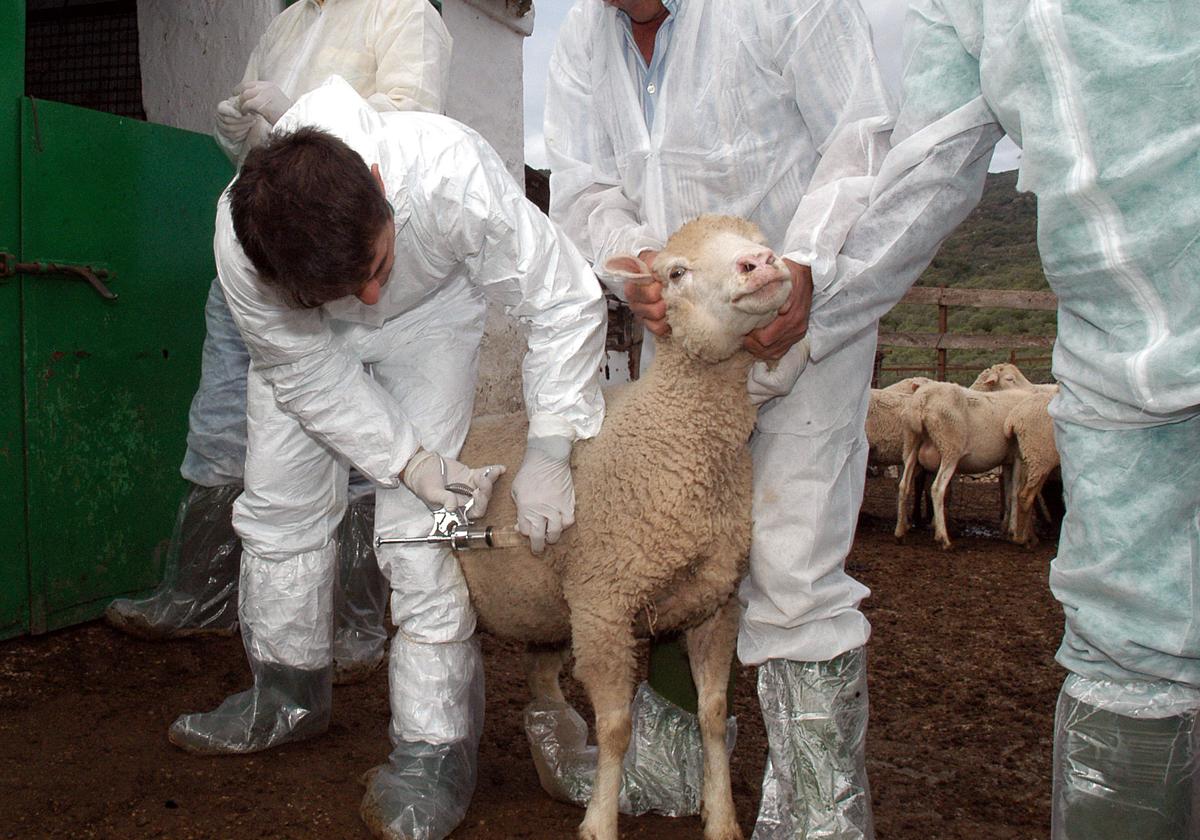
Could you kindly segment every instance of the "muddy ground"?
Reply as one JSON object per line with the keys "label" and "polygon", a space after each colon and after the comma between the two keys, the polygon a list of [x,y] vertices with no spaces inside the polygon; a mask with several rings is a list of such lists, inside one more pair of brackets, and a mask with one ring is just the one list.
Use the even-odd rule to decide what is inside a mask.
{"label": "muddy ground", "polygon": [[[233,639],[149,643],[127,638],[96,622],[50,635],[0,642],[0,838],[220,838],[224,840],[370,837],[357,816],[361,772],[383,760],[387,751],[387,682],[382,672],[365,684],[336,688],[331,732],[317,740],[246,757],[199,758],[174,749],[165,738],[167,726],[181,712],[207,710],[250,683],[241,642]],[[891,536],[894,481],[882,476],[870,482],[850,567],[874,594],[863,604],[875,630],[869,646],[870,720],[868,763],[879,840],[999,840],[1048,837],[1053,704],[1063,675],[1053,661],[1062,617],[1045,584],[1054,542],[1027,551],[998,539],[998,492],[995,482],[961,481],[955,495],[956,548],[944,553],[923,529],[898,546]],[[583,811],[548,799],[538,784],[520,725],[525,698],[518,646],[485,638],[488,708],[477,793],[455,840],[571,837]],[[765,745],[751,669],[739,669],[735,703],[740,735],[732,761],[734,792],[740,822],[749,837],[758,804]],[[622,837],[664,840],[702,836],[698,818],[621,817]]]}

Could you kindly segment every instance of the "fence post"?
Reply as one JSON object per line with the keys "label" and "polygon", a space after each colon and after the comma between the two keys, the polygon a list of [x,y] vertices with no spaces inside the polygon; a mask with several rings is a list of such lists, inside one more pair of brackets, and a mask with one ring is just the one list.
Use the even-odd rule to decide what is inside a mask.
{"label": "fence post", "polygon": [[[947,350],[943,347],[939,347],[936,352],[937,357],[935,377],[937,381],[946,381],[947,369]],[[948,330],[948,306],[944,303],[938,303],[938,329],[939,333],[944,335]],[[938,288],[944,289],[945,285]]]}

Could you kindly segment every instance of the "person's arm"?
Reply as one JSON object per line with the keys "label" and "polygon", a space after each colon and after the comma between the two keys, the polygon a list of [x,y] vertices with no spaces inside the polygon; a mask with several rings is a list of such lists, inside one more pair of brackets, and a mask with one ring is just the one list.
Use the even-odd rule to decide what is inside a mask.
{"label": "person's arm", "polygon": [[610,256],[660,249],[664,243],[644,221],[639,207],[623,192],[609,140],[598,131],[592,101],[592,81],[590,77],[594,33],[589,30],[588,10],[581,4],[572,9],[560,29],[548,71],[544,124],[544,133],[550,168],[550,218],[561,227],[615,294],[624,299],[623,280],[606,275],[601,268]]}
{"label": "person's arm", "polygon": [[893,145],[872,187],[868,206],[847,235],[836,264],[836,276],[827,288],[825,298],[814,305],[809,333],[811,358],[818,361],[864,330],[876,328],[877,321],[893,307],[931,261],[939,246],[979,201],[993,148],[1004,134],[982,94],[977,56],[966,48],[960,32],[979,31],[979,21],[953,20],[943,9],[939,0],[915,0],[906,18],[903,102],[892,139]]}
{"label": "person's arm", "polygon": [[235,166],[239,167],[248,151],[263,141],[270,129],[269,123],[259,114],[243,112],[238,105],[238,90],[244,85],[257,79],[260,72],[260,56],[267,38],[271,36],[271,26],[252,51],[240,83],[227,99],[217,105],[214,135],[220,149]]}
{"label": "person's arm", "polygon": [[464,264],[471,282],[528,328],[528,348],[522,365],[524,401],[530,420],[530,436],[561,435],[573,440],[595,436],[604,413],[598,375],[603,361],[606,313],[601,289],[585,259],[560,230],[525,197],[494,150],[472,133],[438,155],[439,181],[447,186],[430,197],[430,205],[415,207],[410,225],[429,250],[449,250],[451,260]]}
{"label": "person's arm", "polygon": [[812,297],[826,292],[834,278],[837,255],[848,231],[865,208],[872,183],[886,154],[895,110],[878,68],[867,18],[856,0],[811,0],[800,10],[791,2],[762,2],[758,7],[759,24],[772,52],[767,59],[792,93],[804,130],[820,156],[805,193],[790,221],[784,243],[777,243],[793,275],[793,297],[777,319],[748,337],[747,348],[762,358],[779,358],[805,334]]}
{"label": "person's arm", "polygon": [[452,40],[440,16],[428,0],[390,0],[380,3],[374,45],[377,64],[374,93],[367,97],[368,102],[376,111],[417,110],[439,113],[444,111],[449,78]]}
{"label": "person's arm", "polygon": [[318,309],[294,309],[257,281],[255,271],[236,240],[226,196],[219,202],[214,245],[219,280],[250,355],[252,368],[270,383],[278,407],[297,420],[310,435],[349,459],[362,473],[383,487],[398,487],[402,472],[420,445],[414,428],[394,399],[366,373],[361,362],[341,350]]}

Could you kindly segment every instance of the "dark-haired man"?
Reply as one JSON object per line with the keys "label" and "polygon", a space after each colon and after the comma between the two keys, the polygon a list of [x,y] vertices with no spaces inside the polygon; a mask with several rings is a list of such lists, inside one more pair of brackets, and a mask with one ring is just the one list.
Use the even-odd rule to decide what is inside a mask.
{"label": "dark-haired man", "polygon": [[[573,520],[574,499],[569,464],[572,441],[597,433],[604,409],[598,382],[605,312],[599,288],[583,258],[523,196],[496,154],[475,133],[444,116],[376,113],[338,77],[302,98],[279,120],[274,139],[248,156],[241,173],[219,202],[215,248],[220,283],[250,353],[245,489],[232,514],[243,548],[239,618],[256,684],[210,713],[183,716],[171,727],[171,741],[194,752],[249,752],[320,733],[329,722],[331,669],[330,604],[334,574],[332,535],[345,507],[345,474],[350,463],[377,484],[376,532],[383,537],[428,532],[431,508],[465,502],[446,487],[466,483],[483,510],[500,467],[473,470],[453,460],[469,426],[487,295],[530,327],[523,386],[531,423],[527,454],[513,485],[520,527],[538,551]],[[378,559],[393,588],[391,610],[398,631],[391,645],[392,754],[372,777],[363,804],[363,815],[378,836],[441,838],[462,820],[474,786],[476,750],[482,722],[482,670],[465,580],[453,555],[445,549],[383,547]]]}

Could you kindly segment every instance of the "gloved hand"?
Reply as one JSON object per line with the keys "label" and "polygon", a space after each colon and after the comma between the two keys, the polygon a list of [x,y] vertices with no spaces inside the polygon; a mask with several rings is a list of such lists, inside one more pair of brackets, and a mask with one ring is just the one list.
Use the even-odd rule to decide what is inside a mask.
{"label": "gloved hand", "polygon": [[253,114],[244,114],[237,106],[235,97],[219,102],[216,111],[216,125],[220,134],[232,143],[237,144],[241,143],[247,136],[256,119]]}
{"label": "gloved hand", "polygon": [[[419,449],[409,461],[401,476],[403,483],[431,509],[441,508],[454,509],[463,505],[470,499],[474,501],[467,515],[471,520],[485,515],[494,483],[506,471],[503,465],[495,465],[474,469],[455,460],[424,449]],[[463,485],[472,489],[470,497],[446,488],[454,484]]]}
{"label": "gloved hand", "polygon": [[747,386],[751,403],[759,407],[771,399],[789,394],[809,361],[809,337],[805,336],[790,348],[786,354],[776,363],[774,369],[768,369],[768,362],[760,361],[754,363],[749,372]]}
{"label": "gloved hand", "polygon": [[275,83],[263,81],[253,81],[240,84],[235,90],[236,103],[242,112],[252,112],[260,114],[272,125],[292,106],[292,100]]}
{"label": "gloved hand", "polygon": [[564,436],[549,436],[529,438],[523,462],[513,482],[511,494],[517,505],[517,527],[519,532],[529,538],[532,551],[539,555],[548,543],[556,543],[563,530],[574,523],[575,496],[570,465],[572,442]]}

